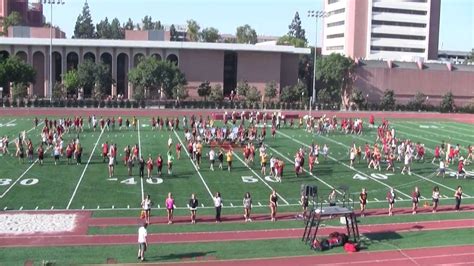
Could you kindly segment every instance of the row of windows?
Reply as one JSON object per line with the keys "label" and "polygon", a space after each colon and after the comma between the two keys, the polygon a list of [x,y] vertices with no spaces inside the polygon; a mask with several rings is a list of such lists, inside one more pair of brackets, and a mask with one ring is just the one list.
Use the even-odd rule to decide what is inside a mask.
{"label": "row of windows", "polygon": [[340,46],[328,46],[327,45],[326,50],[330,51],[335,50],[341,50],[345,47],[342,45],[338,45]]}
{"label": "row of windows", "polygon": [[425,28],[427,24],[423,23],[417,23],[405,22],[391,21],[373,20],[372,21],[372,25],[384,25],[395,26],[408,27],[412,27]]}
{"label": "row of windows", "polygon": [[333,4],[341,1],[339,0],[328,0],[328,4]]}
{"label": "row of windows", "polygon": [[338,9],[333,11],[327,12],[327,16],[335,15],[338,14],[343,13],[345,12],[345,8],[340,8],[342,9]]}
{"label": "row of windows", "polygon": [[339,34],[335,34],[327,35],[326,37],[327,39],[340,38],[344,37],[344,33],[337,33]]}
{"label": "row of windows", "polygon": [[329,23],[328,22],[327,27],[331,27],[343,25],[346,23],[343,21],[337,21],[339,22],[335,22]]}
{"label": "row of windows", "polygon": [[417,15],[426,15],[427,13],[427,11],[415,10],[403,9],[393,8],[389,8],[373,7],[372,10],[374,12],[394,13],[402,14]]}
{"label": "row of windows", "polygon": [[426,52],[424,48],[413,48],[395,47],[377,46],[371,46],[371,50],[374,51],[386,51],[405,52],[422,53]]}
{"label": "row of windows", "polygon": [[397,34],[391,34],[377,33],[373,33],[371,34],[372,38],[386,38],[397,39],[416,40],[425,40],[426,38],[426,36],[407,35]]}

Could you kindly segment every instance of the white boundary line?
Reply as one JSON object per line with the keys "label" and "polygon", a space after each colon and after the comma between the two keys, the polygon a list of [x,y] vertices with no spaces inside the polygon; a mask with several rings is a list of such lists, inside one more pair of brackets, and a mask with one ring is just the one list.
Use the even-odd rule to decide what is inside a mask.
{"label": "white boundary line", "polygon": [[[141,121],[137,120],[138,133],[138,137],[139,155],[139,160],[142,156],[141,140],[140,135],[140,122]],[[143,178],[138,178],[140,179],[141,191],[141,201],[144,200],[144,187]]]}
{"label": "white boundary line", "polygon": [[184,145],[179,136],[173,128],[173,131],[176,137],[185,151],[193,166],[205,187],[209,194],[212,200],[214,199],[212,193],[204,179],[197,167],[193,161],[192,158],[187,150],[186,146]]}
{"label": "white boundary line", "polygon": [[93,156],[99,142],[103,133],[104,133],[105,127],[104,128],[101,132],[97,140],[93,149],[90,154],[90,155],[85,167],[84,168],[79,180],[71,197],[67,205],[66,209],[70,209],[69,208],[74,198],[81,183],[86,171],[91,160]]}
{"label": "white boundary line", "polygon": [[[322,183],[328,187],[332,189],[335,189],[335,187],[334,187],[318,177],[304,168],[303,169],[304,171],[314,178]],[[275,149],[269,146],[268,144],[263,144],[267,147],[287,160],[293,165],[294,165],[294,162],[292,161],[287,157]],[[336,188],[336,192],[340,194],[343,194],[338,190]]]}
{"label": "white boundary line", "polygon": [[[234,152],[232,150],[232,152],[237,159],[242,163],[254,174],[269,188],[271,189],[269,190],[274,190],[274,188],[269,185],[264,179],[263,180],[259,174],[258,174],[248,165]],[[288,201],[286,201],[277,191],[276,195],[277,194],[283,202],[285,202],[286,205],[289,205]]]}
{"label": "white boundary line", "polygon": [[[343,165],[352,170],[384,186],[389,188],[393,187],[379,180],[374,178],[367,174],[352,167],[351,167],[345,163],[342,162],[329,155],[328,154],[328,158],[338,163]],[[300,141],[293,138],[292,138],[286,134],[281,132],[282,131],[278,131],[276,132],[295,142],[305,146],[310,148],[310,146]],[[340,142],[333,140],[322,135],[319,136],[325,138],[328,140],[341,146],[346,147],[346,145]],[[394,189],[394,190],[403,195],[411,199],[411,196],[403,192],[396,189]]]}

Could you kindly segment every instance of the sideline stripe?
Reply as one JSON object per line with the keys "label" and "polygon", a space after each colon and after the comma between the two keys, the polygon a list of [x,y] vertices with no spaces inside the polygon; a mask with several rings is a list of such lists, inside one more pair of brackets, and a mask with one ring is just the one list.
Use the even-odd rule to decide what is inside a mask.
{"label": "sideline stripe", "polygon": [[74,198],[81,183],[87,169],[93,156],[99,142],[103,133],[104,133],[105,127],[104,128],[101,132],[91,152],[85,167],[84,168],[79,180],[72,195],[66,208],[68,210]]}
{"label": "sideline stripe", "polygon": [[209,194],[212,200],[213,200],[213,195],[203,177],[197,167],[189,153],[186,147],[181,140],[179,136],[173,128],[173,131],[178,140],[188,156],[193,166],[205,187]]}
{"label": "sideline stripe", "polygon": [[[248,165],[233,151],[232,152],[236,158],[248,168],[254,174],[269,188],[272,190],[274,190],[264,179],[263,180],[259,174],[258,174]],[[286,205],[289,205],[288,201],[287,201],[277,192],[276,194],[280,197],[282,201],[286,203]]]}
{"label": "sideline stripe", "polygon": [[[142,156],[141,142],[140,133],[140,122],[141,121],[137,120],[138,133],[138,137],[139,153],[139,160]],[[138,178],[140,179],[141,189],[141,200],[144,200],[144,187],[143,178]]]}
{"label": "sideline stripe", "polygon": [[[352,167],[351,167],[345,163],[342,162],[329,155],[328,154],[328,158],[338,163],[343,165],[348,168],[380,184],[381,184],[386,187],[391,188],[393,188],[391,186],[379,180],[374,178],[367,174]],[[309,145],[293,138],[292,138],[286,134],[279,131],[277,131],[277,133],[282,135],[291,140],[307,147],[311,147]],[[332,142],[342,146],[346,148],[346,145],[340,142],[333,140],[322,135],[319,136],[322,137]],[[394,189],[394,190],[403,195],[409,198],[411,198],[412,197],[403,192],[396,189]]]}

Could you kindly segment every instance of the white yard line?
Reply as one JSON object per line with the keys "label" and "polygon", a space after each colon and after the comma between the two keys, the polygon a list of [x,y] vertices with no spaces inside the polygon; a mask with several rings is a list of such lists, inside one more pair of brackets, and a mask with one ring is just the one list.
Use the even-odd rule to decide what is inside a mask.
{"label": "white yard line", "polygon": [[[336,159],[329,155],[328,154],[328,158],[360,174],[384,186],[388,188],[392,188],[393,187],[377,179],[373,178],[373,177],[346,164]],[[311,147],[310,146],[300,141],[293,138],[292,138],[286,134],[281,132],[282,131],[277,131],[277,133],[282,135],[291,140],[307,147]],[[341,146],[346,147],[346,145],[340,142],[333,140],[322,135],[319,136],[325,138],[328,140]],[[394,188],[394,190],[410,199],[412,197],[411,196],[401,191]]]}
{"label": "white yard line", "polygon": [[[264,179],[263,180],[259,174],[258,174],[250,167],[234,152],[232,152],[237,159],[241,162],[254,174],[269,188],[271,189],[269,190],[274,190]],[[283,202],[285,202],[286,205],[289,205],[288,201],[286,201],[277,191],[276,195],[277,194]]]}
{"label": "white yard line", "polygon": [[[421,132],[424,134],[427,134],[433,136],[445,138],[447,137],[450,140],[456,140],[459,142],[464,142],[465,144],[467,143],[468,145],[472,144],[465,140],[453,137],[452,138],[449,134],[454,132],[452,132],[444,134],[437,134],[436,131],[441,129],[431,129],[424,131],[426,130],[422,130],[415,127],[411,127],[400,124],[392,123],[390,124],[404,128]],[[397,129],[395,130],[399,131],[401,130]],[[458,134],[461,134],[457,132],[455,132]],[[422,138],[421,136],[418,137]]]}
{"label": "white yard line", "polygon": [[193,161],[192,158],[187,150],[186,146],[184,144],[181,140],[179,136],[176,132],[177,131],[173,130],[174,133],[181,145],[188,156],[193,166],[205,187],[209,194],[212,200],[213,200],[213,195],[207,184],[204,179],[199,170]]}
{"label": "white yard line", "polygon": [[17,178],[8,188],[1,196],[0,194],[0,198],[3,198],[13,187],[31,168],[35,165],[38,160],[37,158],[20,176],[20,177]]}
{"label": "white yard line", "polygon": [[[335,187],[334,187],[318,177],[304,168],[303,169],[304,171],[314,178],[322,183],[328,187],[332,189],[335,189]],[[273,151],[278,154],[282,157],[284,158],[292,164],[294,165],[294,162],[292,161],[287,157],[281,153],[271,147],[267,144],[264,145],[266,146]],[[342,195],[342,193],[338,190],[336,188],[336,192]]]}
{"label": "white yard line", "polygon": [[105,127],[104,128],[101,132],[91,152],[85,167],[84,168],[82,173],[77,184],[71,197],[67,205],[66,209],[70,209],[69,208],[74,198],[81,183],[87,169],[93,156],[99,142],[104,131]]}
{"label": "white yard line", "polygon": [[[138,119],[137,123],[138,131],[138,137],[139,155],[139,160],[142,156],[141,140],[140,135],[140,122]],[[141,189],[141,200],[144,200],[144,187],[143,178],[138,178],[140,179]]]}

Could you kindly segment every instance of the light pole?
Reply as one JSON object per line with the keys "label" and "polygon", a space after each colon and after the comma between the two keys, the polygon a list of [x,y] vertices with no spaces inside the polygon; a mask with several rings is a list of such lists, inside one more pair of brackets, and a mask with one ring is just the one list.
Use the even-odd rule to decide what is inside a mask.
{"label": "light pole", "polygon": [[58,5],[63,5],[65,4],[64,0],[43,0],[43,4],[49,4],[50,6],[50,38],[49,57],[49,61],[50,65],[49,70],[49,79],[48,83],[49,91],[48,91],[50,102],[52,99],[52,92],[53,88],[52,75],[53,62],[52,61],[52,46],[53,19],[53,5],[57,4]]}
{"label": "light pole", "polygon": [[308,17],[316,18],[315,19],[315,23],[316,27],[315,29],[316,33],[315,38],[314,52],[313,67],[313,77],[312,104],[314,105],[316,97],[316,87],[315,89],[316,83],[316,69],[317,49],[318,27],[318,20],[327,16],[327,13],[323,11],[308,10]]}

